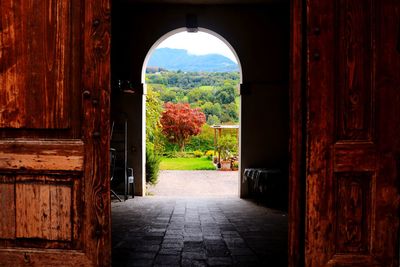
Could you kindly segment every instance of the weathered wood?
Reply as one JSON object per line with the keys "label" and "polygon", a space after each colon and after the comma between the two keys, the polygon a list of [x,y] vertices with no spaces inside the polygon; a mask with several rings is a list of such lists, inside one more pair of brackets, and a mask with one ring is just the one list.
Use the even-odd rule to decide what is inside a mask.
{"label": "weathered wood", "polygon": [[[110,38],[110,0],[78,1],[74,0],[60,1],[45,0],[41,1],[1,0],[0,17],[0,171],[5,176],[0,176],[1,203],[0,211],[7,210],[15,219],[2,218],[0,232],[6,239],[0,236],[0,266],[109,266],[111,249],[109,182],[109,148]],[[83,90],[91,91],[90,97],[82,99]],[[93,136],[95,130],[101,133],[100,138]],[[12,188],[17,191],[12,196]]]}
{"label": "weathered wood", "polygon": [[375,171],[377,164],[376,160],[377,160],[376,148],[374,144],[370,143],[336,143],[333,148],[334,159],[333,157],[334,171],[337,172],[346,172],[355,170],[368,172],[369,171]]}
{"label": "weathered wood", "polygon": [[58,141],[43,141],[22,140],[18,141],[0,141],[0,170],[41,171],[83,171],[84,153],[84,146],[83,142],[70,140]]}
{"label": "weathered wood", "polygon": [[400,5],[395,0],[384,0],[380,1],[339,0],[335,2],[329,1],[307,1],[308,31],[308,92],[306,217],[306,266],[380,266],[391,267],[398,266],[399,194],[398,184],[400,144],[398,137],[400,133],[400,95],[399,86],[400,56],[395,50],[396,36],[396,22],[399,15]]}
{"label": "weathered wood", "polygon": [[[111,17],[109,0],[92,0],[85,1],[84,36],[84,41],[83,90],[89,91],[92,97],[83,99],[83,109],[84,115],[83,132],[85,143],[85,163],[84,169],[85,189],[85,209],[86,215],[83,223],[84,229],[83,229],[85,244],[85,251],[95,266],[109,266],[111,258],[111,226],[110,203],[109,148],[109,141],[110,126],[109,122],[110,108],[110,21]],[[97,99],[99,104],[93,105],[91,99]],[[94,132],[100,133],[100,136],[94,138]]]}
{"label": "weathered wood", "polygon": [[373,128],[374,124],[374,110],[373,106],[374,98],[374,85],[373,81],[374,77],[372,70],[373,56],[373,43],[372,39],[374,34],[372,26],[372,1],[339,0],[340,7],[337,11],[336,23],[338,36],[334,36],[339,41],[336,53],[339,55],[337,65],[337,77],[335,86],[336,90],[337,113],[336,118],[337,120],[338,140],[357,140],[372,141],[374,138]]}
{"label": "weathered wood", "polygon": [[0,184],[0,206],[2,207],[0,210],[0,239],[15,239],[15,189],[14,184]]}
{"label": "weathered wood", "polygon": [[0,73],[0,128],[69,128],[70,108],[70,94],[71,42],[71,1],[55,1],[46,0],[40,1],[2,0],[0,14],[0,46],[1,50]]}
{"label": "weathered wood", "polygon": [[304,107],[303,102],[304,86],[302,76],[305,69],[305,61],[303,35],[303,26],[305,22],[303,18],[303,0],[291,0],[291,39],[290,92],[290,123],[289,154],[290,158],[289,177],[289,208],[288,212],[289,216],[288,229],[288,266],[293,267],[301,266],[304,261],[304,190],[304,168],[302,168],[304,154],[303,139],[303,122]]}
{"label": "weathered wood", "polygon": [[49,251],[43,250],[29,249],[25,249],[22,251],[19,249],[0,249],[0,254],[1,258],[0,265],[1,267],[16,266],[39,266],[43,267],[66,266],[70,266],[89,267],[94,265],[92,263],[83,252],[67,250],[55,250]]}
{"label": "weathered wood", "polygon": [[17,223],[16,228],[16,238],[39,238],[48,240],[71,241],[71,188],[66,186],[43,185],[37,184],[16,184],[16,219]]}

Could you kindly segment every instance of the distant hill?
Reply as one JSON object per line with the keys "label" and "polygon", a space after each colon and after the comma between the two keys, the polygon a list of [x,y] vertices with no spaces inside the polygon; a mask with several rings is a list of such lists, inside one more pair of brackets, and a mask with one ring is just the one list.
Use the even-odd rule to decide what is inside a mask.
{"label": "distant hill", "polygon": [[230,59],[224,56],[218,54],[196,55],[189,54],[187,50],[181,49],[163,48],[159,48],[154,51],[148,63],[148,67],[157,67],[162,68],[173,71],[182,70],[180,71],[195,72],[226,72],[239,71],[237,64]]}

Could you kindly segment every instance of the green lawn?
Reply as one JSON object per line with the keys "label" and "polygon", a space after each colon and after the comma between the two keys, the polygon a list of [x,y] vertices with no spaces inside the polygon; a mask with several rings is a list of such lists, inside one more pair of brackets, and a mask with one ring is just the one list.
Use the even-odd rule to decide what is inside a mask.
{"label": "green lawn", "polygon": [[203,158],[162,158],[160,165],[160,170],[215,170],[215,167],[210,160],[205,157],[201,157]]}

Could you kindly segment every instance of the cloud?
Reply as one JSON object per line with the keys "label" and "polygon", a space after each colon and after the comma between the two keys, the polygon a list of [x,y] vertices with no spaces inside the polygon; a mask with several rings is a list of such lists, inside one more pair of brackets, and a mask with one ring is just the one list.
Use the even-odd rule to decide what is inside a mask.
{"label": "cloud", "polygon": [[165,40],[161,42],[157,48],[163,48],[163,47],[184,49],[188,51],[188,53],[196,55],[215,54],[220,54],[225,56],[237,63],[236,58],[228,46],[222,41],[216,37],[210,34],[203,32],[192,33],[184,32],[180,32],[169,37]]}

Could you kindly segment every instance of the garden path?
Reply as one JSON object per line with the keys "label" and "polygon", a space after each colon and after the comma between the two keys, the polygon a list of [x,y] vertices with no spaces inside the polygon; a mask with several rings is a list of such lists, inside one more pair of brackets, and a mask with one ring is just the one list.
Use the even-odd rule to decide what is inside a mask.
{"label": "garden path", "polygon": [[195,197],[224,197],[231,196],[233,197],[238,196],[239,188],[239,175],[237,171],[180,171],[165,170],[160,171],[157,184],[148,188],[148,194],[158,196],[173,196],[177,197],[181,196],[184,197],[188,196]]}

